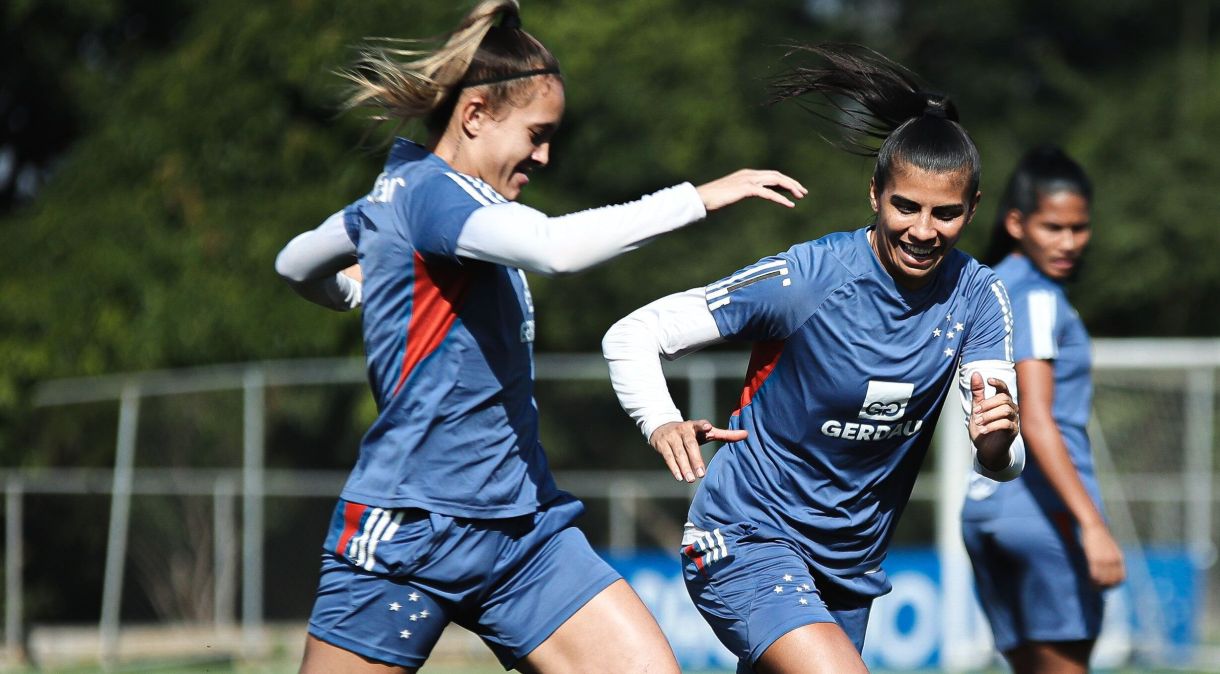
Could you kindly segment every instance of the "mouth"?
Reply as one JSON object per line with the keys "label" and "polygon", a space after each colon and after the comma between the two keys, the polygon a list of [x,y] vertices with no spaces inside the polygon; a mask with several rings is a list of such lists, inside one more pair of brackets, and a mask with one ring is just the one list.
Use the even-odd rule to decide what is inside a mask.
{"label": "mouth", "polygon": [[931,245],[917,245],[899,241],[899,248],[907,259],[909,265],[919,268],[926,268],[932,265],[935,261],[939,250],[939,246]]}
{"label": "mouth", "polygon": [[1049,260],[1049,265],[1054,269],[1064,271],[1070,271],[1076,264],[1076,260],[1072,258],[1060,258],[1056,259]]}

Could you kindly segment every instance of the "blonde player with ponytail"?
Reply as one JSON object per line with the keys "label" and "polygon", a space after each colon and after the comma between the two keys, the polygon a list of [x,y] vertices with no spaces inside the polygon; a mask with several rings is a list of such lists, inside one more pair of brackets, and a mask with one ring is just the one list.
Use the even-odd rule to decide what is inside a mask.
{"label": "blonde player with ponytail", "polygon": [[[533,398],[534,310],[524,272],[558,274],[578,272],[704,217],[705,213],[753,196],[793,206],[778,188],[799,199],[805,188],[777,172],[745,170],[700,186],[680,184],[625,204],[553,218],[514,202],[536,168],[544,167],[564,108],[564,85],[555,56],[522,28],[514,0],[493,0],[479,3],[440,49],[431,53],[372,46],[346,75],[354,85],[349,106],[373,109],[376,120],[396,124],[421,119],[429,136],[423,146],[399,138],[371,192],[288,244],[277,259],[277,269],[302,296],[335,309],[362,306],[368,374],[380,414],[362,441],[359,460],[340,497],[326,538],[320,583],[301,672],[413,672],[424,663],[445,626],[452,621],[480,635],[506,667],[529,672],[678,672],[677,662],[654,619],[623,579],[595,554],[573,522],[584,509],[578,500],[556,488],[538,437],[538,414]],[[358,261],[362,282],[340,271]]]}

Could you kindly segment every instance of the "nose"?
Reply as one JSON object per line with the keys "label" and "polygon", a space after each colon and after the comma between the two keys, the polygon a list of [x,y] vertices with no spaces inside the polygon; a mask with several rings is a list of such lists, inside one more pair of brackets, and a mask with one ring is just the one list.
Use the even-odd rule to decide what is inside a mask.
{"label": "nose", "polygon": [[935,240],[938,232],[932,222],[932,218],[930,214],[924,214],[908,229],[910,237],[913,241],[924,242],[930,242]]}
{"label": "nose", "polygon": [[545,166],[549,161],[549,153],[550,143],[546,142],[536,146],[530,157],[532,161],[541,166]]}

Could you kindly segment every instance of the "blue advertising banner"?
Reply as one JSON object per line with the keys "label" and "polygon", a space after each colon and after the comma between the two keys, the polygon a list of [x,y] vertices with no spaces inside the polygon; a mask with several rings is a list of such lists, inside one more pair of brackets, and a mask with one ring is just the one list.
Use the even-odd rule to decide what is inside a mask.
{"label": "blue advertising banner", "polygon": [[[891,551],[885,565],[894,590],[874,603],[863,656],[871,669],[912,670],[943,667],[947,643],[954,647],[957,665],[985,666],[995,658],[986,621],[972,597],[966,605],[971,615],[964,620],[945,622],[940,560],[932,549],[903,549]],[[1160,550],[1128,551],[1129,581],[1107,595],[1107,617],[1094,655],[1095,666],[1119,666],[1138,654],[1161,661],[1184,661],[1196,639],[1195,627],[1200,608],[1201,578],[1185,550]],[[676,555],[659,550],[607,556],[608,561],[628,580],[659,621],[685,671],[734,670],[737,659],[722,646],[693,605],[685,589]],[[956,625],[948,635],[946,624]]]}

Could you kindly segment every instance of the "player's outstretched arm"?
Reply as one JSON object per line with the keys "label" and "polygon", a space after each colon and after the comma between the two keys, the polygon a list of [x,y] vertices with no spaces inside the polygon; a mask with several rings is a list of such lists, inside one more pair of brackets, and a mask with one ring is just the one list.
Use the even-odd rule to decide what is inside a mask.
{"label": "player's outstretched arm", "polygon": [[790,207],[795,203],[781,192],[786,192],[798,200],[808,192],[799,182],[779,172],[746,169],[697,187],[687,183],[668,188],[627,203],[596,208],[552,218],[536,210],[515,202],[495,204],[477,209],[466,220],[456,242],[456,255],[504,265],[546,275],[560,275],[578,272],[640,247],[657,237],[703,219],[707,213],[749,198],[765,199]]}
{"label": "player's outstretched arm", "polygon": [[722,340],[719,330],[707,307],[704,289],[697,288],[660,299],[633,312],[610,328],[602,342],[603,352],[609,364],[612,385],[624,410],[635,420],[645,438],[662,457],[674,478],[691,482],[704,475],[705,469],[699,445],[709,441],[731,441],[744,439],[746,432],[718,429],[706,420],[685,420],[674,404],[666,384],[660,358],[673,359]]}
{"label": "player's outstretched arm", "polygon": [[356,247],[349,237],[343,224],[343,213],[338,211],[316,228],[296,236],[277,255],[275,265],[277,273],[302,297],[322,306],[340,311],[346,311],[360,306],[362,299],[362,287],[360,271],[356,264]]}

